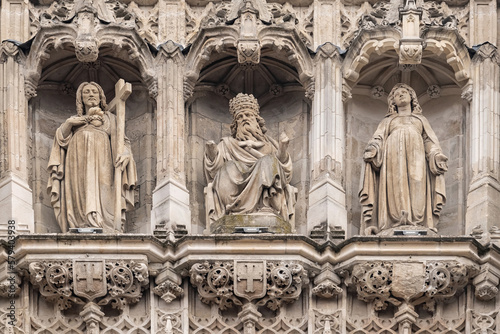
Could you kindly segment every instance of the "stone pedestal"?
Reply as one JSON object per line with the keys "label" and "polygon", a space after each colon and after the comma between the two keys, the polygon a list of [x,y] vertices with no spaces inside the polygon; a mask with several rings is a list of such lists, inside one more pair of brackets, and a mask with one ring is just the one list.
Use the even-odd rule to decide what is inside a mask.
{"label": "stone pedestal", "polygon": [[[280,217],[273,214],[250,214],[246,215],[226,215],[210,226],[210,233],[217,234],[234,233],[236,227],[245,227],[252,228],[263,227],[267,228],[267,231],[271,233],[285,234],[292,233],[291,225]],[[260,233],[259,231],[254,233]]]}

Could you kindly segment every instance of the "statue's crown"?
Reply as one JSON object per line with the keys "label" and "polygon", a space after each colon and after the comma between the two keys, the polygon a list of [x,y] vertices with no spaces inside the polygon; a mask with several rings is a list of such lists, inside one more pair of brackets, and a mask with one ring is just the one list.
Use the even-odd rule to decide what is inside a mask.
{"label": "statue's crown", "polygon": [[239,93],[237,96],[230,100],[229,105],[229,109],[232,116],[235,117],[238,113],[244,109],[250,108],[250,109],[254,110],[254,112],[258,114],[259,112],[259,105],[257,99],[251,94],[247,94]]}

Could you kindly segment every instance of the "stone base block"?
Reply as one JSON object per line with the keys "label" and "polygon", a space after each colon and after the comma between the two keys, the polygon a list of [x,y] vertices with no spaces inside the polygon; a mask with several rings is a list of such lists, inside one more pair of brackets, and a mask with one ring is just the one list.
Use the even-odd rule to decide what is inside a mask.
{"label": "stone base block", "polygon": [[12,175],[5,178],[0,182],[0,211],[3,219],[0,222],[0,235],[7,235],[8,223],[9,220],[15,220],[15,230],[16,234],[34,232],[34,213],[32,199],[32,192],[28,185],[22,180],[17,177]]}
{"label": "stone base block", "polygon": [[210,233],[215,234],[221,234],[234,233],[236,227],[266,227],[270,233],[287,234],[292,233],[291,225],[282,218],[274,214],[247,214],[245,215],[228,215],[221,218],[216,222],[210,226]]}
{"label": "stone base block", "polygon": [[309,194],[309,207],[307,215],[307,219],[308,233],[318,224],[325,223],[331,226],[339,226],[340,229],[347,231],[347,212],[345,202],[345,191],[332,181],[329,180],[315,186],[311,190]]}
{"label": "stone base block", "polygon": [[498,224],[498,217],[500,217],[500,186],[497,181],[492,182],[488,182],[488,180],[484,180],[484,182],[477,181],[471,184],[470,190],[467,199],[466,226],[466,235],[469,235],[475,227],[479,226],[485,232],[489,232],[492,227]]}
{"label": "stone base block", "polygon": [[189,194],[186,188],[179,184],[171,181],[170,181],[158,186],[153,192],[152,229],[157,225],[161,225],[169,230],[173,230],[175,225],[181,225],[186,226],[188,231],[190,230],[191,220],[191,214],[189,206]]}

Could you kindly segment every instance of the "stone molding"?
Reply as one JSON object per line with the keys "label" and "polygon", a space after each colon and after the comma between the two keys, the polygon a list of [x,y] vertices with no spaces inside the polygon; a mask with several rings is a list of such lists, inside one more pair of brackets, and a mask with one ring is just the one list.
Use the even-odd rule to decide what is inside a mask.
{"label": "stone molding", "polygon": [[254,261],[237,260],[233,261],[222,261],[194,263],[189,271],[191,284],[197,288],[201,301],[207,304],[215,304],[222,310],[230,309],[236,306],[252,303],[258,306],[265,306],[274,311],[278,309],[285,303],[291,303],[297,300],[301,294],[302,288],[306,286],[308,282],[307,272],[302,265],[292,262],[266,261]]}
{"label": "stone molding", "polygon": [[146,263],[133,261],[121,260],[111,261],[83,259],[69,260],[37,261],[29,264],[29,277],[32,284],[39,289],[40,294],[48,301],[56,304],[60,310],[69,309],[73,304],[92,305],[101,306],[111,304],[113,308],[122,309],[126,306],[138,302],[142,296],[142,291],[149,283],[148,267]]}

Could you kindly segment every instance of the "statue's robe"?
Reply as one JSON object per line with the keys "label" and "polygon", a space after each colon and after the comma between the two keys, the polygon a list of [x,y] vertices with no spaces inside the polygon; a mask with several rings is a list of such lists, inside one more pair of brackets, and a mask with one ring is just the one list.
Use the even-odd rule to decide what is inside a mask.
{"label": "statue's robe", "polygon": [[427,119],[420,113],[413,113],[409,116],[401,116],[396,113],[387,115],[379,125],[369,144],[376,148],[376,156],[368,163],[364,165],[359,195],[362,208],[362,231],[378,232],[404,224],[418,225],[434,229],[441,210],[446,200],[444,176],[438,174],[438,168],[435,157],[437,153],[442,153],[438,140]]}
{"label": "statue's robe", "polygon": [[294,222],[295,188],[289,185],[292,175],[292,162],[289,154],[285,163],[280,161],[276,156],[278,146],[276,142],[270,138],[266,138],[272,146],[273,153],[265,155],[255,149],[243,148],[239,146],[239,141],[231,137],[224,137],[218,145],[218,153],[212,162],[205,154],[204,165],[208,184],[206,191],[207,218],[213,223],[223,216],[231,214],[250,214],[258,212],[274,213],[280,216],[287,222]]}
{"label": "statue's robe", "polygon": [[[101,228],[108,233],[117,232],[114,225],[114,208],[115,204],[114,175],[115,170],[114,163],[118,155],[116,151],[117,143],[116,116],[106,111],[103,117],[103,124],[99,126],[88,124],[74,129],[67,137],[63,136],[61,128],[57,129],[48,165],[49,177],[47,189],[51,196],[51,203],[62,232],[66,232],[70,228],[77,228],[90,227]],[[124,217],[124,212],[133,208],[134,204],[134,190],[137,180],[136,164],[131,154],[130,161],[122,173],[122,221]],[[125,139],[125,147],[131,152],[129,140]]]}

